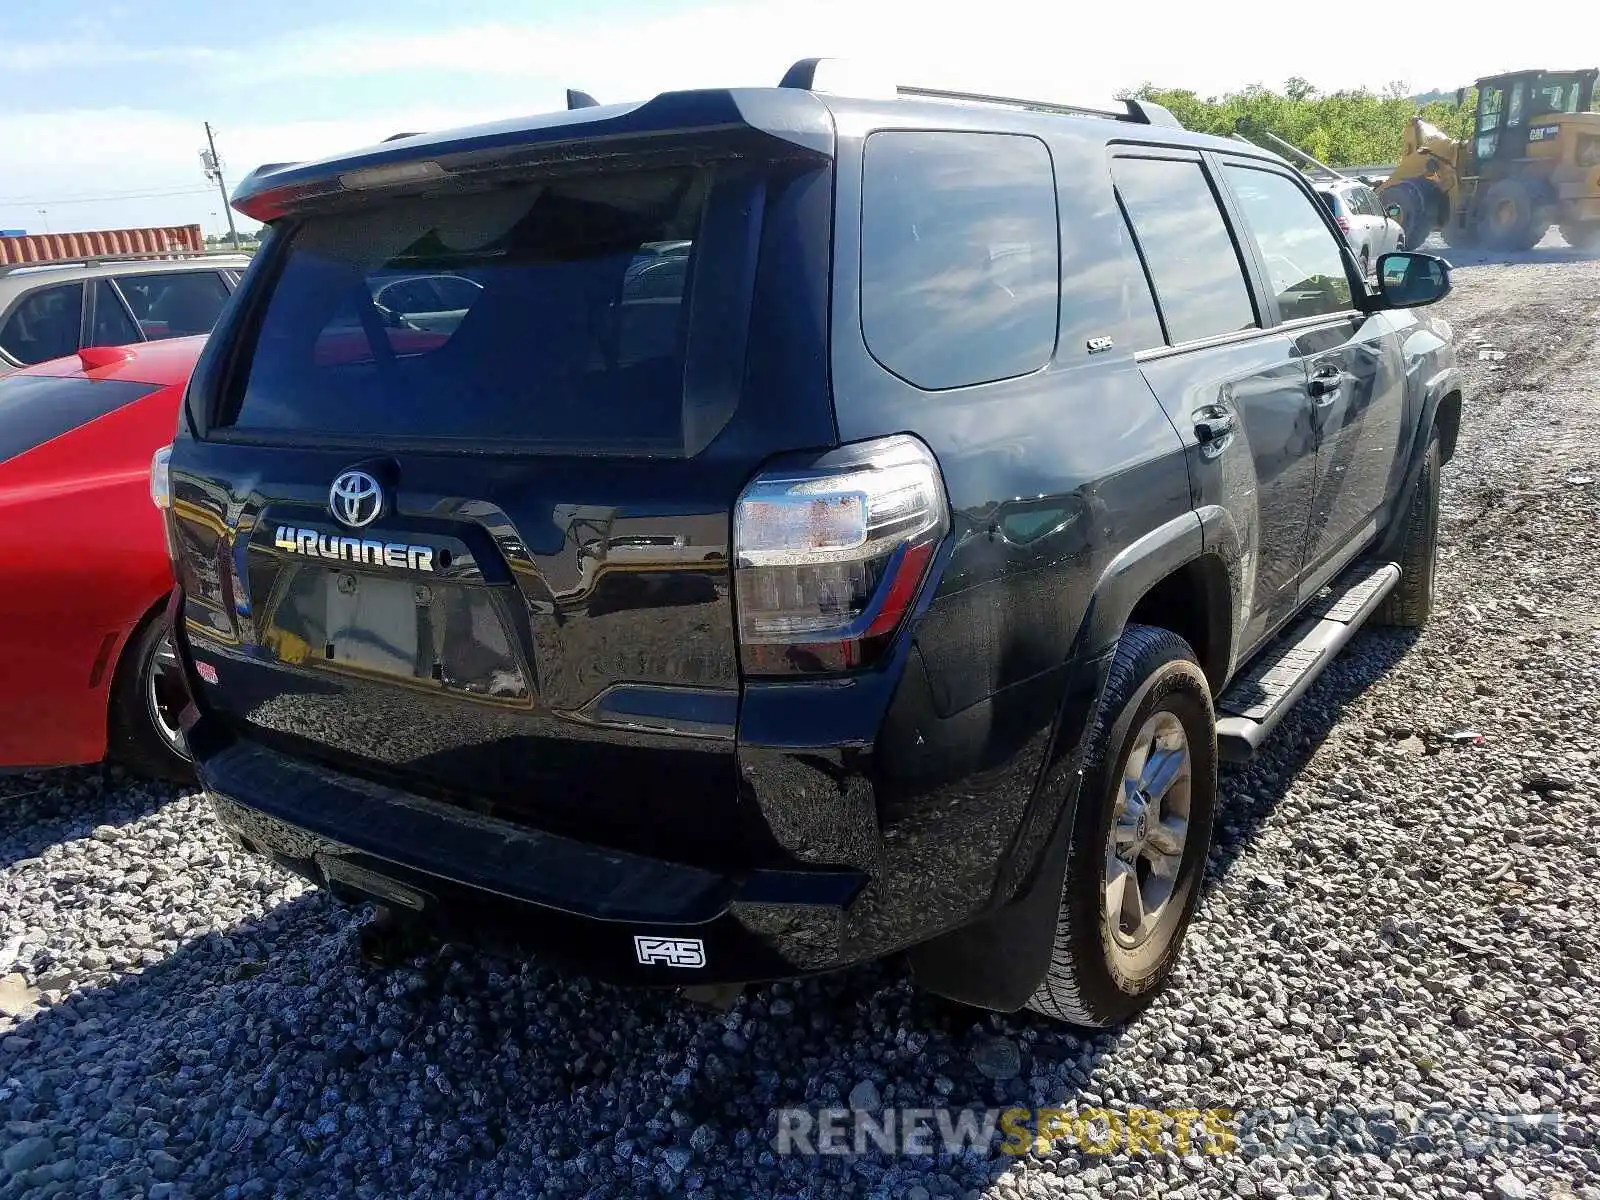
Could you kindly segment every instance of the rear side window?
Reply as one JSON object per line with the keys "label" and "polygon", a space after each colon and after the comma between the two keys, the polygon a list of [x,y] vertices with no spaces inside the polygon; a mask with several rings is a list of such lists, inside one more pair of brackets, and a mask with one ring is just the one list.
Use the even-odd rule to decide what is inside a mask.
{"label": "rear side window", "polygon": [[77,353],[80,343],[84,287],[82,282],[41,288],[28,294],[13,308],[0,331],[0,347],[15,360],[25,365],[31,365]]}
{"label": "rear side window", "polygon": [[351,213],[309,218],[295,230],[259,329],[233,422],[241,431],[510,442],[581,449],[676,449],[682,444],[684,352],[697,236],[713,173],[709,167],[684,167],[567,177],[477,193],[400,200]]}
{"label": "rear side window", "polygon": [[152,340],[209,333],[219,317],[228,299],[228,293],[220,275],[213,271],[186,271],[145,275],[119,276],[114,281],[128,302],[145,336]]}
{"label": "rear side window", "polygon": [[1047,147],[1034,137],[1007,134],[893,131],[872,134],[865,143],[861,247],[861,325],[868,348],[882,366],[924,390],[954,388],[1028,374],[1046,365],[1055,349],[1060,291],[1060,249],[1054,173]]}
{"label": "rear side window", "polygon": [[1176,344],[1257,327],[1257,320],[1240,262],[1216,199],[1198,161],[1117,158],[1113,163],[1114,182],[1150,274],[1169,343]]}

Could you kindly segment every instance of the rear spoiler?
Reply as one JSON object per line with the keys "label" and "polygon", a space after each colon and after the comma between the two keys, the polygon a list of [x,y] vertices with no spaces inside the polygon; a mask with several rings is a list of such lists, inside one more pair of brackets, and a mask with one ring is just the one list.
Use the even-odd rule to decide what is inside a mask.
{"label": "rear spoiler", "polygon": [[835,148],[832,114],[817,96],[803,91],[772,89],[723,90],[665,93],[643,103],[606,105],[577,103],[572,109],[463,129],[411,135],[350,154],[308,163],[275,164],[258,168],[237,185],[232,207],[263,224],[296,212],[339,210],[379,193],[400,194],[431,190],[442,184],[586,159],[603,160],[660,150],[662,140],[743,154],[830,158]]}

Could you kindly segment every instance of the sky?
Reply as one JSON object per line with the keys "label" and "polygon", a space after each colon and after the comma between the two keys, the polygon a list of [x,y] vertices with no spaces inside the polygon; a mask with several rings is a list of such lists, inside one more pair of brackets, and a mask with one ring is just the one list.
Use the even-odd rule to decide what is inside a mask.
{"label": "sky", "polygon": [[[206,120],[213,124],[229,185],[261,162],[313,159],[370,144],[396,132],[439,129],[559,108],[569,85],[609,101],[638,100],[674,88],[773,85],[796,58],[830,55],[866,59],[902,82],[1092,103],[1148,82],[1211,94],[1300,75],[1324,90],[1405,82],[1414,91],[1453,87],[1498,70],[1600,65],[1600,5],[1590,0],[1548,0],[1536,21],[1452,19],[1389,20],[1381,3],[1308,3],[1303,0],[1166,0],[1090,5],[1070,0],[642,0],[276,0],[266,5],[235,0],[0,0],[0,226],[36,232],[198,222],[210,233],[226,230],[226,209],[199,164]],[[1553,30],[1588,57],[1585,62],[1549,62]]]}

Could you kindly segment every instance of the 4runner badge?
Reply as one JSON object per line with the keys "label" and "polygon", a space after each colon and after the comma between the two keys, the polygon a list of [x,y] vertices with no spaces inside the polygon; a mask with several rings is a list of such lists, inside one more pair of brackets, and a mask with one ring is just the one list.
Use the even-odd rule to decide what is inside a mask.
{"label": "4runner badge", "polygon": [[642,964],[656,964],[682,968],[701,968],[705,966],[705,954],[702,940],[694,939],[635,936],[634,941],[638,961]]}
{"label": "4runner badge", "polygon": [[276,548],[287,553],[328,560],[433,573],[436,552],[433,547],[344,536],[291,526],[276,526],[274,543]]}

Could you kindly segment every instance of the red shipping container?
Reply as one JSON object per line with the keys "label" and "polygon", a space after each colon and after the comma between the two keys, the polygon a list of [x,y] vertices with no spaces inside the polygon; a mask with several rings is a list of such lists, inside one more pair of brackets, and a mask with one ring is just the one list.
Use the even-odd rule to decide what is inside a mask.
{"label": "red shipping container", "polygon": [[43,234],[18,237],[0,237],[0,265],[40,264],[58,261],[80,261],[85,258],[135,255],[150,257],[204,252],[205,247],[200,224],[136,228],[57,234]]}

